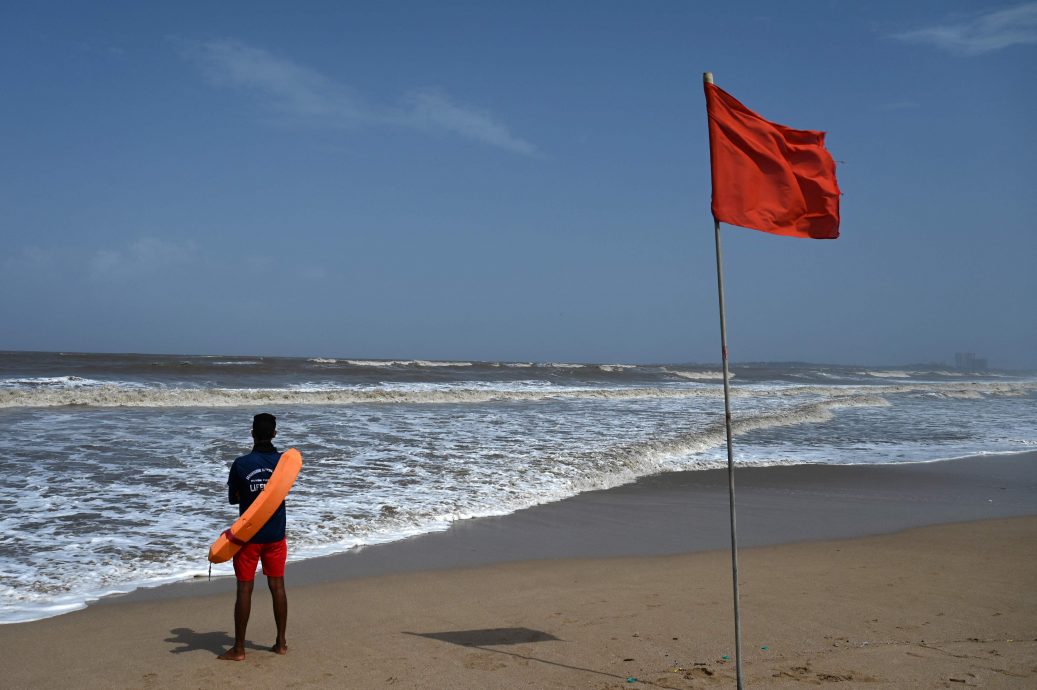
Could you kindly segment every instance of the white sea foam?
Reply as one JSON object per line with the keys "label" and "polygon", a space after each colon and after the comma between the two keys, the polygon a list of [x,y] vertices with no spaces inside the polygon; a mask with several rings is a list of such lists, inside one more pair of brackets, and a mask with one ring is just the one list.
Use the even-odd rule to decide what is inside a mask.
{"label": "white sea foam", "polygon": [[[349,455],[338,453],[320,430],[303,448],[319,443],[324,453],[307,457],[307,480],[296,487],[290,507],[295,558],[322,555],[442,529],[459,519],[507,513],[588,490],[614,486],[660,470],[703,468],[713,464],[695,455],[723,441],[723,426],[707,423],[698,431],[682,431],[663,416],[652,422],[663,435],[655,441],[638,425],[614,431],[571,423],[583,417],[557,409],[544,416],[497,418],[488,429],[477,423],[483,416],[477,409],[465,420],[453,414],[403,415],[384,430],[396,437],[393,447],[379,450],[380,424],[370,428],[371,439],[366,441],[357,416],[349,424],[355,439],[345,446]],[[204,562],[193,566],[192,554],[204,553],[205,543],[222,528],[216,499],[225,464],[215,468],[203,457],[184,465],[199,449],[178,460],[175,472],[158,465],[146,470],[168,488],[161,494],[149,494],[147,512],[139,511],[146,485],[136,472],[107,482],[105,492],[64,493],[60,503],[40,499],[39,490],[46,484],[45,471],[32,469],[27,481],[13,487],[20,507],[19,523],[65,518],[77,521],[77,537],[55,558],[50,535],[19,532],[22,556],[37,548],[46,568],[32,559],[2,564],[10,580],[26,587],[0,587],[1,619],[6,622],[35,619],[67,612],[103,595],[187,578],[204,573]],[[798,405],[783,411],[761,412],[738,421],[733,429],[737,435],[758,429],[823,421],[839,406],[883,405],[881,398]],[[184,539],[170,543],[166,525],[174,515]],[[296,422],[292,432],[306,441],[310,422]],[[438,445],[440,458],[431,466],[422,456]],[[535,431],[541,439],[532,447],[525,437]],[[364,479],[361,485],[341,483],[350,476]],[[103,516],[92,529],[86,514]],[[125,534],[118,525],[129,519],[135,522]],[[216,575],[229,574],[228,565],[216,566]],[[486,445],[490,430],[497,436],[494,447]],[[140,421],[141,432],[152,423],[145,416]],[[11,534],[11,516],[0,525]],[[558,414],[565,415],[560,425],[552,424]],[[210,483],[215,491],[198,491]]]}
{"label": "white sea foam", "polygon": [[1024,396],[1037,391],[1037,382],[1031,381],[1009,382],[956,382],[915,383],[851,386],[818,386],[806,385],[774,386],[771,393],[777,395],[859,395],[871,393],[884,395],[921,394],[937,397],[972,399],[987,396],[1000,396],[1015,397]]}
{"label": "white sea foam", "polygon": [[330,364],[334,364],[338,362],[338,360],[333,358],[324,358],[319,357],[315,358],[311,358],[306,361],[313,363]]}
{"label": "white sea foam", "polygon": [[[343,405],[369,403],[400,404],[473,404],[503,401],[529,401],[559,399],[647,399],[718,397],[722,392],[714,388],[664,387],[578,387],[552,386],[538,381],[536,386],[486,382],[478,383],[432,384],[414,383],[373,386],[310,383],[286,388],[197,388],[147,387],[140,385],[119,385],[94,382],[88,386],[31,386],[27,388],[0,388],[0,408],[80,406],[99,407],[229,407],[262,404],[293,405]],[[765,390],[767,396],[798,397],[809,395],[840,398],[859,395],[916,393],[936,397],[976,399],[986,396],[1023,396],[1037,390],[1036,382],[974,382],[970,383],[924,383],[875,386],[830,386],[772,385]],[[742,387],[732,390],[732,397],[743,398],[764,394],[759,388]]]}
{"label": "white sea foam", "polygon": [[[608,471],[602,476],[580,483],[577,492],[614,486],[649,474],[686,469],[706,469],[720,466],[720,462],[704,462],[696,456],[708,449],[722,445],[726,439],[726,427],[721,423],[716,423],[704,429],[686,433],[674,438],[663,440],[651,440],[609,450]],[[737,417],[732,422],[732,434],[740,435],[763,429],[827,422],[832,419],[835,410],[842,408],[887,407],[891,404],[881,396],[861,395],[822,402],[802,404],[787,410]],[[768,461],[757,464],[773,464]]]}
{"label": "white sea foam", "polygon": [[[665,374],[660,368],[640,367],[619,377],[590,365],[573,373],[532,364],[513,369],[440,369],[432,377],[408,359],[373,365],[399,367],[378,384],[348,367],[320,367],[271,361],[279,387],[244,387],[265,381],[257,369],[224,370],[220,380],[241,386],[206,387],[212,372],[172,367],[125,385],[72,375],[101,371],[96,367],[63,370],[67,377],[10,376],[0,387],[4,433],[0,438],[0,463],[9,478],[0,505],[17,505],[17,512],[0,509],[0,573],[0,620],[26,620],[60,614],[104,594],[204,574],[204,548],[237,514],[223,497],[228,460],[247,450],[247,419],[256,407],[279,415],[285,445],[296,445],[306,457],[305,474],[293,491],[289,514],[294,560],[446,528],[454,520],[509,512],[591,489],[611,487],[654,472],[718,467],[725,462],[721,387]],[[1032,451],[1037,442],[1037,381],[1027,380],[880,381],[850,375],[839,382],[791,384],[792,368],[763,381],[757,372],[734,384],[732,410],[739,464],[914,462],[978,453]],[[53,477],[73,472],[76,481],[58,485]],[[222,563],[213,574],[230,575],[230,567]],[[169,538],[170,522],[178,524],[177,539]]]}
{"label": "white sea foam", "polygon": [[148,387],[143,382],[117,380],[105,381],[81,377],[73,375],[65,376],[8,378],[0,380],[0,400],[5,392],[22,392],[31,394],[37,392],[59,392],[92,389],[98,389],[108,387],[129,390],[139,390]]}
{"label": "white sea foam", "polygon": [[425,368],[448,367],[469,367],[473,366],[473,362],[457,361],[404,360],[358,360],[350,359],[344,361],[352,366],[365,367],[421,367]]}
{"label": "white sea foam", "polygon": [[[679,370],[663,367],[664,371],[682,378],[693,380],[706,380],[710,381],[723,379],[723,371],[697,371]],[[729,378],[732,379],[735,377],[735,373],[729,373]]]}
{"label": "white sea foam", "polygon": [[528,401],[558,399],[622,399],[694,397],[715,396],[717,392],[699,389],[657,388],[621,388],[615,389],[542,386],[538,389],[516,390],[492,384],[483,386],[437,386],[425,384],[386,385],[377,387],[343,387],[333,385],[301,384],[301,388],[240,389],[220,388],[207,389],[187,388],[132,388],[104,385],[93,388],[58,390],[0,390],[0,408],[79,406],[102,407],[229,407],[261,404],[292,405],[344,405],[364,403],[405,404],[430,404],[485,403],[499,401]]}
{"label": "white sea foam", "polygon": [[52,377],[33,377],[0,379],[0,387],[9,388],[25,387],[34,389],[41,388],[77,388],[104,385],[103,381],[88,379],[77,376],[54,376]]}

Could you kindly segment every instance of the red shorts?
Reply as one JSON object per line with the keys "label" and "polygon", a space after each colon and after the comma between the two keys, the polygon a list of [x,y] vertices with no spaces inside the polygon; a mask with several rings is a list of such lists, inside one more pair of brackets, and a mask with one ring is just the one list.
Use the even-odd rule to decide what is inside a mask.
{"label": "red shorts", "polygon": [[242,547],[233,558],[233,564],[237,581],[254,581],[257,564],[262,560],[263,572],[267,577],[284,577],[287,554],[286,538],[277,542],[267,543],[249,543]]}

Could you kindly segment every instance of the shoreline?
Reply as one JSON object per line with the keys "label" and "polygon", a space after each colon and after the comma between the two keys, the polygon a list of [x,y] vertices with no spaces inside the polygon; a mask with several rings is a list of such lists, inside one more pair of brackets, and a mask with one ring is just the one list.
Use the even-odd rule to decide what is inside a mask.
{"label": "shoreline", "polygon": [[[289,565],[289,654],[283,657],[264,651],[274,636],[268,596],[258,576],[244,664],[214,659],[232,640],[233,579],[180,583],[112,597],[55,618],[0,626],[0,675],[13,687],[369,687],[586,688],[654,687],[673,688],[730,687],[734,679],[726,470],[664,474],[501,517],[470,520],[442,532]],[[1037,453],[907,465],[744,468],[737,471],[744,666],[749,686],[781,688],[838,681],[892,688],[953,687],[1030,687],[1037,676],[1037,589]]]}
{"label": "shoreline", "polygon": [[[665,555],[730,549],[726,468],[660,473],[607,489],[596,490],[502,515],[458,520],[446,529],[288,563],[289,582],[297,585],[399,573],[551,559]],[[735,467],[739,549],[799,542],[877,535],[925,525],[1037,514],[1037,450],[898,464],[814,465]],[[88,601],[84,607],[33,620],[0,624],[0,628],[63,616],[92,607],[160,599],[200,596],[234,590],[234,578],[223,574],[210,580],[198,577],[138,588]],[[794,514],[784,509],[794,502],[799,508]]]}
{"label": "shoreline", "polygon": [[[523,509],[506,515],[458,520],[445,530],[288,563],[288,583],[305,585],[347,579],[518,562],[570,558],[647,557],[730,549],[726,469],[674,471],[643,477],[633,482]],[[880,535],[928,525],[1031,515],[1037,515],[1037,451],[913,463],[870,465],[802,465],[735,468],[739,550],[763,546]],[[197,578],[110,595],[89,603],[87,607],[230,592],[236,587],[231,576],[208,580]]]}

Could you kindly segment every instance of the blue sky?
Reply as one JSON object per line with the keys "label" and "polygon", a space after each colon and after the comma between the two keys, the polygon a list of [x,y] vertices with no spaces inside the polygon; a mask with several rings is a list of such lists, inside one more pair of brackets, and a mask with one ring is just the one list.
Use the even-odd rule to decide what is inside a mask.
{"label": "blue sky", "polygon": [[575,2],[159,3],[6,2],[0,9],[0,349],[590,361],[718,361],[719,352],[707,137],[700,73],[713,70],[718,84],[765,117],[792,127],[826,130],[842,190],[842,237],[835,241],[798,240],[725,226],[723,231],[731,361],[788,360],[870,364],[950,361],[955,351],[975,351],[1002,367],[1037,367],[1037,193],[1037,93],[1037,2],[730,2]]}

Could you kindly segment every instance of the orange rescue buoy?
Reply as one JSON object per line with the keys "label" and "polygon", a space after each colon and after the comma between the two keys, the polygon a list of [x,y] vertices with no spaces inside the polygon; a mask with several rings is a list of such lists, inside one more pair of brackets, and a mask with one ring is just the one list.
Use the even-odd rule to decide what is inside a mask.
{"label": "orange rescue buoy", "polygon": [[266,523],[282,503],[289,492],[302,467],[302,455],[294,448],[290,448],[282,454],[264,489],[249,507],[230,528],[222,533],[209,549],[208,560],[213,563],[221,563],[231,559]]}

